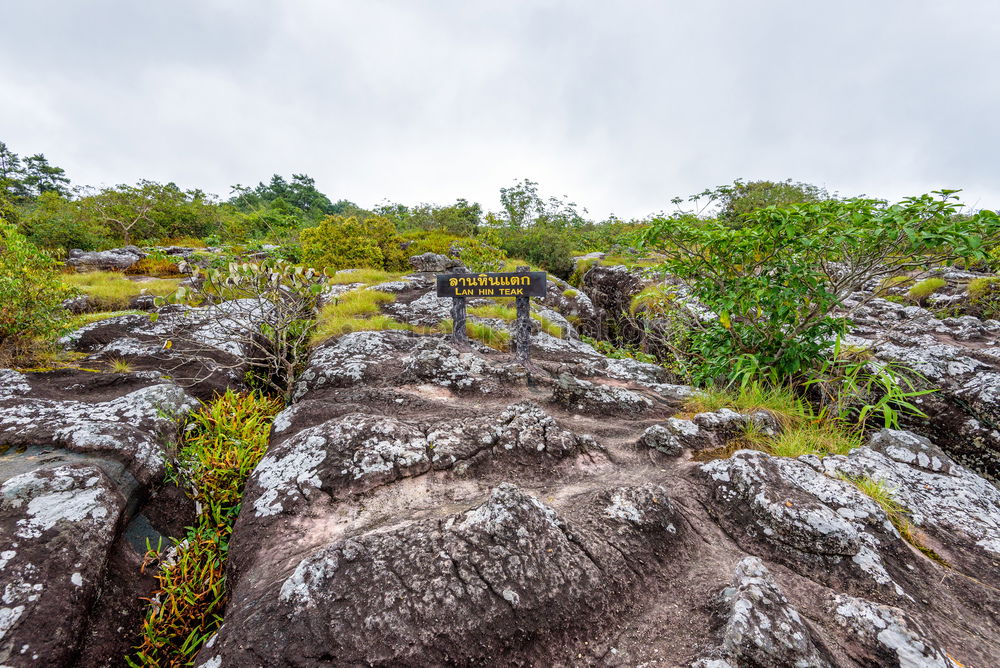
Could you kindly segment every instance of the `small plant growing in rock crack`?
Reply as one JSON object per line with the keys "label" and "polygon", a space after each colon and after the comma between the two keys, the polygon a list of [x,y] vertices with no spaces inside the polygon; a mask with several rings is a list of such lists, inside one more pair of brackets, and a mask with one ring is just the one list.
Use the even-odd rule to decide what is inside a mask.
{"label": "small plant growing in rock crack", "polygon": [[943,558],[930,548],[923,544],[914,526],[909,519],[910,512],[896,497],[897,490],[892,488],[883,480],[878,480],[868,476],[854,476],[840,475],[841,479],[851,483],[872,500],[885,512],[890,522],[897,530],[904,540],[929,558],[945,566],[950,566]]}
{"label": "small plant growing in rock crack", "polygon": [[820,416],[854,426],[863,432],[873,418],[884,428],[898,428],[901,416],[928,417],[913,400],[933,392],[937,389],[924,389],[928,384],[927,379],[915,370],[900,364],[871,360],[865,352],[844,347],[839,337],[834,344],[832,355],[821,364],[803,384],[803,391],[820,406]]}
{"label": "small plant growing in rock crack", "polygon": [[111,372],[116,373],[131,373],[133,369],[130,363],[125,358],[113,358],[108,360],[108,365]]}
{"label": "small plant growing in rock crack", "polygon": [[230,391],[192,413],[183,434],[183,441],[176,459],[168,468],[168,479],[183,489],[196,503],[197,515],[195,524],[187,528],[183,540],[173,539],[173,545],[164,553],[157,549],[149,549],[144,567],[158,565],[155,591],[141,629],[141,642],[126,660],[129,666],[190,666],[198,651],[219,627],[227,600],[225,569],[229,538],[240,507],[244,484],[266,451],[271,422],[282,406],[280,401],[255,392],[242,394]]}
{"label": "small plant growing in rock crack", "polygon": [[[189,286],[180,286],[169,299],[173,302],[196,306],[226,301],[228,308],[209,311],[214,326],[236,341],[244,353],[232,366],[247,366],[253,381],[251,387],[272,393],[289,401],[295,376],[304,368],[322,294],[328,280],[326,275],[313,269],[291,264],[281,259],[270,259],[257,263],[229,263],[227,270],[213,269],[204,271],[197,267],[189,267],[192,274]],[[165,346],[180,342],[196,350],[205,343],[190,336],[190,340],[166,341]],[[159,298],[156,303],[163,306],[167,299]]]}

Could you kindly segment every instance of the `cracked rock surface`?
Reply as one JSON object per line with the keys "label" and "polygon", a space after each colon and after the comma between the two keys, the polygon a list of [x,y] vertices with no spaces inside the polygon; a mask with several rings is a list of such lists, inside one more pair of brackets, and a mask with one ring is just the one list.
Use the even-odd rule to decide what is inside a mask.
{"label": "cracked rock surface", "polygon": [[[847,456],[781,458],[745,449],[728,458],[700,464],[691,454],[725,445],[750,421],[764,432],[781,429],[767,412],[745,415],[724,409],[683,418],[677,415],[689,390],[640,365],[616,365],[581,347],[575,360],[568,356],[576,342],[561,340],[535,349],[534,368],[525,372],[496,350],[456,348],[442,338],[391,331],[350,334],[316,349],[292,404],[275,421],[269,452],[250,480],[230,550],[231,600],[222,630],[200,653],[197,665],[438,665],[442,664],[784,666],[939,665],[950,657],[967,665],[988,665],[1000,652],[1000,546],[996,542],[1000,495],[990,482],[953,460],[932,441],[907,431],[882,431]],[[864,476],[883,481],[906,507],[912,532],[905,538],[886,511],[850,481]]]}

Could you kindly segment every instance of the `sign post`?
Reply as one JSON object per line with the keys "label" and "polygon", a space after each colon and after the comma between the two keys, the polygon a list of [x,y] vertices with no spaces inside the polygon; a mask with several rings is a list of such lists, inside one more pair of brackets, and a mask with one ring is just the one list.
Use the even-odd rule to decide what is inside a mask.
{"label": "sign post", "polygon": [[475,274],[467,273],[441,274],[436,277],[436,293],[439,298],[452,298],[453,341],[462,344],[469,342],[465,331],[466,317],[466,297],[483,298],[514,297],[517,315],[514,331],[514,354],[520,362],[527,364],[530,357],[530,297],[545,297],[547,286],[547,276],[545,272],[535,272],[524,266],[519,266],[515,272],[486,273]]}

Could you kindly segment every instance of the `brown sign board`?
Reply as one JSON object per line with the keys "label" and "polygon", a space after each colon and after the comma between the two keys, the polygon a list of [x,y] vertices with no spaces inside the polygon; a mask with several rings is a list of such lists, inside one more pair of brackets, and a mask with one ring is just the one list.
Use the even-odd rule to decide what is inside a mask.
{"label": "brown sign board", "polygon": [[467,297],[471,298],[520,297],[541,297],[546,295],[546,272],[505,272],[501,273],[486,273],[476,274],[470,273],[437,275],[436,279],[437,297],[446,298]]}

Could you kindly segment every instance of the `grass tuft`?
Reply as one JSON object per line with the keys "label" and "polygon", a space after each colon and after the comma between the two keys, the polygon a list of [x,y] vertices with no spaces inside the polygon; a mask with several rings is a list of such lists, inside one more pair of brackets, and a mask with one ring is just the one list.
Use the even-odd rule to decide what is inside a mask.
{"label": "grass tuft", "polygon": [[760,382],[751,382],[734,391],[715,389],[707,389],[698,392],[689,399],[685,406],[686,410],[693,412],[711,412],[724,408],[728,408],[741,413],[750,413],[760,410],[765,410],[772,414],[781,424],[785,425],[811,418],[812,412],[806,403],[789,389],[773,386]]}
{"label": "grass tuft", "polygon": [[378,269],[368,268],[360,268],[340,273],[334,274],[329,280],[329,284],[344,284],[361,283],[368,286],[386,282],[399,280],[407,274],[403,272],[394,273]]}
{"label": "grass tuft", "polygon": [[945,286],[947,283],[944,279],[936,277],[931,277],[920,281],[911,287],[907,293],[908,298],[916,302],[921,303],[938,290]]}
{"label": "grass tuft", "polygon": [[110,371],[114,373],[132,373],[133,368],[129,362],[122,358],[113,358],[108,360],[108,366]]}
{"label": "grass tuft", "polygon": [[863,493],[874,501],[886,514],[889,520],[904,540],[926,556],[946,567],[951,565],[934,551],[923,543],[917,530],[909,519],[910,512],[896,497],[897,490],[892,488],[883,480],[877,480],[868,476],[853,477],[842,475],[841,478],[853,484]]}
{"label": "grass tuft", "polygon": [[126,269],[124,273],[131,275],[142,275],[162,277],[174,277],[182,275],[178,263],[171,259],[148,256]]}
{"label": "grass tuft", "polygon": [[556,338],[563,338],[564,334],[563,328],[561,326],[539,314],[535,313],[531,313],[531,317],[540,323],[542,331],[543,331]]}
{"label": "grass tuft", "polygon": [[86,313],[74,315],[68,318],[64,329],[64,333],[70,332],[92,323],[125,315],[139,315],[148,314],[147,312],[136,310],[122,310],[118,311],[109,311]]}

